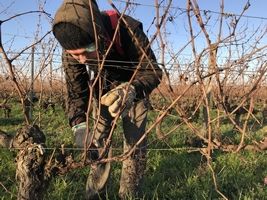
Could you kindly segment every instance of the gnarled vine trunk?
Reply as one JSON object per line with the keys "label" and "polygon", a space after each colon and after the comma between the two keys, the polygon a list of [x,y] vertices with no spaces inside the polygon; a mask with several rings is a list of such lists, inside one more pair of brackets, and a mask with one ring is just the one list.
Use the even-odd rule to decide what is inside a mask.
{"label": "gnarled vine trunk", "polygon": [[43,199],[43,195],[46,187],[46,184],[44,178],[44,172],[45,160],[44,149],[45,137],[42,131],[36,125],[32,126],[27,125],[20,129],[18,131],[13,141],[12,146],[19,149],[16,159],[16,177],[19,183],[18,194],[18,200],[36,200]]}

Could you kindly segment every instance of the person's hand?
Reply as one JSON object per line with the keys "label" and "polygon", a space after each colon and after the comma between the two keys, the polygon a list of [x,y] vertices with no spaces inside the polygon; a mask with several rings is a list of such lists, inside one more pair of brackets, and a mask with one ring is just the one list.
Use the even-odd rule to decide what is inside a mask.
{"label": "person's hand", "polygon": [[[88,135],[86,134],[87,132],[86,122],[82,122],[72,127],[72,130],[74,135],[75,141],[75,145],[80,148],[84,148],[85,142],[86,139],[86,147],[88,148],[89,143],[90,144],[92,137],[93,136],[89,133]],[[98,149],[99,145],[97,141],[93,140],[90,147],[89,148],[88,155],[88,159],[90,160],[94,160],[98,159],[98,152],[97,147]]]}
{"label": "person's hand", "polygon": [[[120,110],[121,112],[121,117],[125,117],[127,114],[136,96],[136,92],[134,86],[128,83],[124,83],[122,84],[121,84],[107,93],[101,97],[101,104],[108,106],[108,109],[112,117],[118,116],[117,115]],[[123,101],[124,99],[124,103]]]}
{"label": "person's hand", "polygon": [[[85,144],[86,134],[87,129],[86,124],[86,122],[81,122],[83,123],[80,123],[72,127],[72,129],[74,136],[75,141],[75,145],[80,148],[83,148]],[[87,137],[87,141],[89,141],[89,143],[91,138],[89,134]],[[86,143],[88,146],[88,142]]]}

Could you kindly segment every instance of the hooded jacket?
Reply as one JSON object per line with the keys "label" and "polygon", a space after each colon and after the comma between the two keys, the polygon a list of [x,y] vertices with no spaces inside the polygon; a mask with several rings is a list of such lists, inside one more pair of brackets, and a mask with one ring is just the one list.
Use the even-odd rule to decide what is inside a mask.
{"label": "hooded jacket", "polygon": [[[119,30],[119,37],[123,51],[123,55],[116,51],[115,44],[110,50],[104,63],[104,67],[101,73],[101,77],[96,85],[94,93],[96,98],[99,99],[99,95],[100,87],[103,88],[102,95],[122,82],[127,82],[132,79],[131,85],[134,85],[137,94],[136,101],[145,98],[157,87],[161,80],[162,76],[162,71],[157,64],[155,56],[149,45],[149,41],[142,29],[142,23],[129,16],[124,15],[123,18],[128,22],[125,25],[121,20]],[[68,113],[71,126],[77,123],[72,123],[75,119],[84,117],[87,110],[89,91],[88,83],[95,79],[90,76],[92,70],[96,75],[98,72],[98,66],[97,62],[89,61],[87,65],[89,68],[89,74],[85,65],[81,64],[70,55],[63,51],[62,61],[66,77],[67,90],[68,94]],[[64,0],[57,12],[54,19],[53,26],[61,22],[68,22],[77,25],[78,23],[81,28],[89,33],[91,37],[94,37],[94,28],[92,24],[92,18],[89,5],[88,0]],[[96,3],[94,0],[91,1],[94,19],[97,29],[97,39],[100,49],[97,50],[101,53],[105,53],[106,49],[107,33],[111,39],[114,33],[109,16],[104,12],[100,12]],[[141,48],[145,50],[147,56],[143,56]],[[133,32],[134,36],[130,33]]]}

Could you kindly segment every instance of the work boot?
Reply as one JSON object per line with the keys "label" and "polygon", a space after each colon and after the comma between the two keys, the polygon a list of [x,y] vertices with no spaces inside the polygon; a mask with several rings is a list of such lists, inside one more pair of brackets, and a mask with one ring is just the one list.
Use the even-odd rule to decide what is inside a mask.
{"label": "work boot", "polygon": [[[111,163],[109,162],[107,163],[93,164],[91,165],[91,169],[89,173],[86,185],[86,199],[89,200],[101,199],[100,196],[103,195],[104,190],[108,180],[111,168]],[[108,157],[111,157],[111,149],[108,154]]]}
{"label": "work boot", "polygon": [[146,163],[146,159],[145,156],[141,153],[139,154],[133,155],[125,160],[123,162],[120,183],[119,195],[120,199],[125,200],[135,199],[140,197],[140,192],[141,186],[143,179]]}

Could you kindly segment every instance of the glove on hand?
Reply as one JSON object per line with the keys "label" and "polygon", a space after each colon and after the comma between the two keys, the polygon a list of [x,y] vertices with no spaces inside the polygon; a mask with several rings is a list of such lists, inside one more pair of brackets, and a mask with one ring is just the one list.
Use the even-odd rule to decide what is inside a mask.
{"label": "glove on hand", "polygon": [[[85,140],[87,139],[86,143],[86,147],[87,146],[90,144],[92,137],[91,133],[90,135],[89,133],[87,137],[86,139],[86,134],[87,132],[86,122],[82,122],[82,123],[76,125],[72,127],[72,130],[74,134],[75,139],[75,143],[77,147],[82,148],[84,148]],[[95,160],[98,159],[98,152],[96,148],[99,147],[99,143],[94,140],[91,145],[90,148],[94,148],[91,150],[89,150],[88,158],[91,160]]]}
{"label": "glove on hand", "polygon": [[[86,122],[82,122],[82,123],[76,125],[72,127],[72,129],[75,139],[75,143],[77,147],[82,148],[84,147],[86,137],[86,133],[87,129],[86,126]],[[87,141],[86,145],[88,145],[91,139],[90,133],[87,137]]]}
{"label": "glove on hand", "polygon": [[[125,117],[127,114],[136,96],[136,92],[134,87],[133,85],[129,85],[129,83],[123,83],[118,86],[101,97],[101,104],[108,106],[108,109],[112,117],[115,117],[118,113],[120,109],[122,110],[121,117]],[[123,103],[123,99],[125,98],[124,105]]]}

